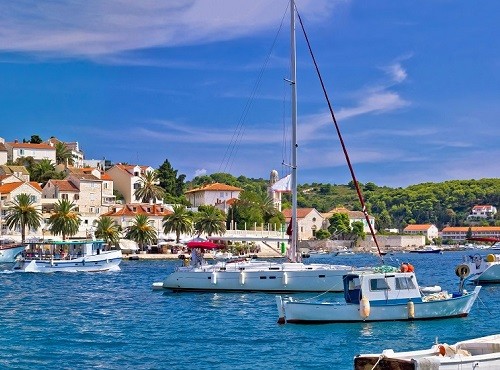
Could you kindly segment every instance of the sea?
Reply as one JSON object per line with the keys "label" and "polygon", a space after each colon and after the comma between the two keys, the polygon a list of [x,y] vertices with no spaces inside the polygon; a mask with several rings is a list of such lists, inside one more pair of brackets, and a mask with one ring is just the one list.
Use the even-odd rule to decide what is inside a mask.
{"label": "sea", "polygon": [[[499,333],[500,323],[500,285],[484,286],[468,317],[425,321],[301,325],[295,324],[278,325],[274,294],[258,293],[176,293],[152,290],[152,283],[160,281],[180,264],[180,260],[124,260],[118,272],[96,273],[53,273],[49,274],[12,272],[10,264],[0,264],[0,369],[352,369],[354,355],[361,353],[378,353],[384,349],[407,350],[427,348],[437,341],[450,344],[471,338]],[[457,290],[459,281],[454,269],[470,251],[438,254],[399,254],[385,256],[384,263],[398,266],[402,261],[413,264],[421,287],[438,285],[451,292]],[[309,261],[362,266],[381,264],[379,258],[368,253],[344,256],[333,256]],[[340,293],[321,294],[323,300],[343,300]],[[295,294],[295,298],[312,297],[317,294]],[[485,256],[489,251],[480,251]]]}

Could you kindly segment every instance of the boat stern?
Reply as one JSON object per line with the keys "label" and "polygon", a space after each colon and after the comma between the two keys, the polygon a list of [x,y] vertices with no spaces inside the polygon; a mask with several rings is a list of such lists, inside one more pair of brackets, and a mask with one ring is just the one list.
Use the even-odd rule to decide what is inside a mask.
{"label": "boat stern", "polygon": [[278,313],[278,319],[277,323],[280,324],[284,324],[286,323],[285,308],[285,303],[282,297],[283,296],[276,296],[276,302]]}

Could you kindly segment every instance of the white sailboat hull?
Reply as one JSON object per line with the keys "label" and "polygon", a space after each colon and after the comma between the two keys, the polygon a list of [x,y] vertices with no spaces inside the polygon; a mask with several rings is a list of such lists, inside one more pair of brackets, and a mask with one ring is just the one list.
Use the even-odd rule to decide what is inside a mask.
{"label": "white sailboat hull", "polygon": [[280,322],[293,323],[321,323],[373,321],[418,320],[459,317],[467,316],[481,288],[479,285],[473,292],[465,294],[459,297],[425,302],[413,302],[413,313],[411,313],[406,300],[399,303],[387,304],[372,302],[367,317],[363,317],[363,311],[361,304],[333,303],[315,303],[294,301],[291,299],[284,299],[280,296],[276,297],[277,308]]}
{"label": "white sailboat hull", "polygon": [[274,292],[322,292],[326,291],[337,292],[343,291],[343,276],[347,273],[352,271],[352,267],[341,265],[286,263],[278,263],[254,261],[247,261],[240,263],[220,263],[193,268],[189,267],[179,268],[167,277],[162,284],[164,288],[176,291],[251,291]]}
{"label": "white sailboat hull", "polygon": [[121,270],[120,269],[119,265],[122,259],[122,251],[111,250],[113,251],[103,251],[95,255],[89,255],[68,260],[59,259],[41,259],[21,260],[17,261],[14,267],[14,271],[29,272],[40,272],[44,273],[59,272],[88,272],[111,271]]}
{"label": "white sailboat hull", "polygon": [[365,354],[357,355],[354,359],[354,370],[376,369],[397,370],[429,369],[442,370],[463,370],[484,369],[491,370],[500,368],[500,335],[497,334],[465,341],[459,342],[451,346],[444,344],[439,344],[433,345],[430,349],[404,352],[394,352],[392,349],[386,350],[379,354]]}

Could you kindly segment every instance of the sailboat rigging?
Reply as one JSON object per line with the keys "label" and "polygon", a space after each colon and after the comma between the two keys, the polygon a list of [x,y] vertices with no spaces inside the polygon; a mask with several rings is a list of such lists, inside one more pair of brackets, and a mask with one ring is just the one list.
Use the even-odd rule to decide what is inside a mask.
{"label": "sailboat rigging", "polygon": [[355,269],[351,266],[343,265],[315,264],[305,264],[301,262],[297,252],[298,234],[297,201],[297,97],[295,18],[296,11],[294,0],[290,0],[290,47],[291,73],[289,81],[291,88],[292,151],[291,170],[292,206],[290,253],[289,251],[290,262],[277,262],[250,260],[242,261],[221,261],[214,264],[209,264],[204,261],[201,265],[183,266],[179,267],[164,279],[163,283],[154,283],[154,287],[160,285],[164,288],[175,291],[238,291],[291,292],[338,292],[343,291],[343,276]]}

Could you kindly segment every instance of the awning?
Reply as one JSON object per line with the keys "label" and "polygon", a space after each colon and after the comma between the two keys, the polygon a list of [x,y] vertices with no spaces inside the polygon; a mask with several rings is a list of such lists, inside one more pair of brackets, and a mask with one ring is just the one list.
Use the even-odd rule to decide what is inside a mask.
{"label": "awning", "polygon": [[191,241],[186,244],[187,249],[188,248],[195,248],[212,249],[216,249],[221,248],[219,245],[213,242],[209,241]]}
{"label": "awning", "polygon": [[469,237],[471,238],[467,238],[467,240],[474,241],[485,242],[489,242],[493,243],[500,242],[500,238],[492,237]]}

